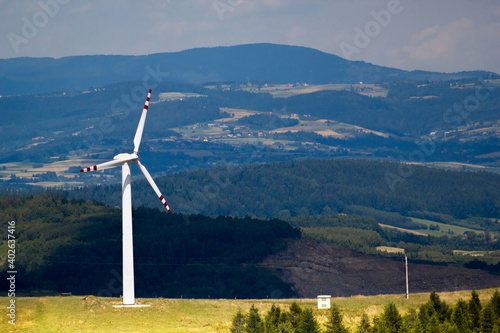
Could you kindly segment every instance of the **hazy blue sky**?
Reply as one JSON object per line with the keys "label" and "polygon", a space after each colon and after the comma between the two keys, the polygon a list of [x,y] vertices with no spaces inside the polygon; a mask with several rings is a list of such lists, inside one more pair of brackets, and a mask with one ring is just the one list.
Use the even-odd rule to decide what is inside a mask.
{"label": "hazy blue sky", "polygon": [[410,70],[415,69],[447,72],[479,69],[500,72],[500,1],[496,0],[144,0],[59,0],[21,1],[0,0],[0,58],[28,57],[60,57],[72,55],[107,54],[120,54],[135,55],[177,51],[198,47],[224,46],[251,43],[267,42],[311,47],[354,60],[361,60],[380,65]]}

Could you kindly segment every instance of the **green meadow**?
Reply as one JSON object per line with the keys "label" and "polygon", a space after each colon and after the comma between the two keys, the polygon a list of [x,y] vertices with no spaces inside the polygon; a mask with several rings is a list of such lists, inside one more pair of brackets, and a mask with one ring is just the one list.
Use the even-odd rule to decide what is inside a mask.
{"label": "green meadow", "polygon": [[[78,296],[62,297],[55,296],[51,297],[16,297],[16,318],[15,325],[9,324],[6,307],[10,299],[6,297],[0,298],[4,314],[0,323],[0,332],[229,332],[233,316],[239,308],[246,314],[253,304],[259,311],[263,318],[273,304],[287,310],[292,302],[296,302],[303,308],[311,308],[320,324],[324,325],[328,319],[329,311],[317,309],[316,299],[247,300],[209,299],[138,299],[137,304],[148,304],[150,307],[128,308],[117,308],[112,306],[120,303],[120,299],[89,296]],[[343,321],[352,332],[360,321],[362,314],[366,313],[371,320],[382,313],[387,304],[394,303],[401,314],[406,314],[411,308],[416,309],[429,300],[429,293],[411,294],[408,300],[402,295],[356,296],[332,299],[339,307],[344,317]],[[470,299],[471,291],[457,291],[453,292],[438,293],[441,300],[452,306],[460,299],[466,300]],[[481,302],[485,304],[494,293],[494,289],[478,290]]]}

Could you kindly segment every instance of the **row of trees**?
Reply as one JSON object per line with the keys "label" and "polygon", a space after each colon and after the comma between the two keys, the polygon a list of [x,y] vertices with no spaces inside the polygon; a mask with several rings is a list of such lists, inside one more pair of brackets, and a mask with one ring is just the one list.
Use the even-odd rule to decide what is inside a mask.
{"label": "row of trees", "polygon": [[[283,332],[312,333],[320,332],[320,325],[315,317],[311,308],[301,308],[297,302],[293,302],[288,311],[282,309],[274,304],[263,319],[257,308],[252,305],[248,314],[244,314],[240,308],[233,318],[231,330],[232,333],[279,333]],[[327,325],[327,332],[343,332],[336,329],[343,328],[344,332],[348,333],[342,325],[342,317],[337,306],[333,304],[330,313],[329,321]]]}
{"label": "row of trees", "polygon": [[469,300],[459,299],[456,304],[452,306],[441,300],[439,296],[435,291],[431,292],[428,302],[422,305],[417,309],[412,308],[406,314],[402,315],[394,303],[390,303],[385,306],[383,313],[370,320],[367,314],[363,314],[357,326],[353,330],[348,329],[343,322],[343,314],[337,304],[333,303],[329,312],[327,323],[322,327],[310,308],[302,309],[296,302],[292,303],[288,311],[282,310],[279,306],[273,305],[263,319],[260,315],[258,310],[253,305],[247,314],[242,313],[241,309],[233,316],[231,332],[236,333],[276,333],[280,332],[313,333],[325,332],[330,333],[346,333],[350,332],[363,333],[436,333],[440,332],[467,333],[479,332],[484,333],[495,333],[500,332],[500,294],[497,290],[486,304],[482,305],[477,293],[474,289]]}
{"label": "row of trees", "polygon": [[366,333],[370,332],[375,333],[420,332],[424,333],[439,332],[462,332],[460,333],[478,332],[487,333],[500,332],[500,294],[497,290],[485,305],[482,305],[477,293],[474,289],[469,300],[459,299],[456,304],[452,306],[440,300],[439,295],[434,291],[430,294],[429,301],[418,308],[418,310],[412,309],[405,315],[401,315],[396,306],[392,303],[386,306],[383,314],[374,318],[372,325],[365,315],[356,331]]}

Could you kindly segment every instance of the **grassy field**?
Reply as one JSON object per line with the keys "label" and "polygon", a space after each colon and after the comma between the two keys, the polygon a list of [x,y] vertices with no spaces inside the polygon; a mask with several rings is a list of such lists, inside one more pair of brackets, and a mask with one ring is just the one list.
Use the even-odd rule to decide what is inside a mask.
{"label": "grassy field", "polygon": [[405,252],[406,251],[402,248],[393,247],[383,246],[379,246],[375,248],[379,251],[382,251],[390,253],[400,253],[404,254]]}
{"label": "grassy field", "polygon": [[253,86],[241,86],[242,90],[257,93],[268,93],[277,98],[284,98],[298,95],[311,93],[328,90],[347,91],[353,91],[359,94],[372,97],[387,97],[388,90],[379,85],[373,84],[335,84],[313,85],[300,85],[278,84],[274,84],[258,89]]}
{"label": "grassy field", "polygon": [[427,225],[428,227],[432,224],[433,225],[438,225],[440,230],[434,230],[426,229],[416,230],[416,231],[428,234],[429,235],[438,237],[447,234],[449,230],[453,232],[453,234],[457,235],[461,235],[468,231],[472,231],[476,233],[482,232],[482,230],[468,228],[437,222],[429,220],[422,219],[416,218],[410,218],[415,222],[421,223]]}
{"label": "grassy field", "polygon": [[229,118],[223,118],[215,120],[214,122],[233,122],[241,118],[253,115],[260,114],[264,114],[268,112],[265,112],[245,109],[227,108],[224,107],[220,108],[220,112],[225,112],[231,115],[233,117]]}
{"label": "grassy field", "polygon": [[[429,228],[427,229],[416,229],[416,230],[401,228],[379,223],[380,226],[388,228],[396,229],[402,231],[419,235],[426,235],[438,237],[445,235],[449,235],[449,230],[455,235],[462,235],[466,232],[470,232],[481,233],[483,230],[467,228],[450,224],[442,223],[424,219],[410,217],[412,221],[424,224]],[[439,230],[429,230],[430,225],[439,226]]]}
{"label": "grassy field", "polygon": [[[114,308],[113,305],[120,304],[120,300],[115,298],[100,298],[92,296],[74,296],[70,297],[16,297],[16,326],[9,325],[7,316],[3,315],[0,324],[0,332],[164,332],[229,332],[232,318],[239,307],[246,314],[253,304],[258,308],[263,317],[274,303],[287,310],[292,301],[296,301],[304,308],[311,308],[319,322],[323,324],[327,322],[328,310],[317,310],[316,299],[254,300],[205,300],[183,299],[138,299],[138,303],[151,305],[144,308]],[[371,319],[381,314],[388,303],[395,303],[402,315],[409,310],[427,302],[430,294],[424,294],[411,294],[408,300],[402,295],[357,296],[333,299],[344,315],[344,323],[353,330],[359,322],[362,314],[366,313]],[[460,299],[469,300],[471,291],[459,291],[457,292],[439,293],[440,299],[453,306]],[[478,290],[482,304],[486,303],[492,296],[494,289]],[[1,297],[1,302],[4,312],[10,299]]]}
{"label": "grassy field", "polygon": [[201,97],[207,97],[206,95],[202,95],[195,93],[183,92],[169,92],[167,93],[160,93],[159,96],[160,101],[164,101],[181,100],[186,98]]}

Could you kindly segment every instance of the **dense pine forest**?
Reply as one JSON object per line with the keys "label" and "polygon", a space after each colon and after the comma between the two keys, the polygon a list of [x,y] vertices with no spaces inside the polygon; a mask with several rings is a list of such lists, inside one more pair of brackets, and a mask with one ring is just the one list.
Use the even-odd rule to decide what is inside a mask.
{"label": "dense pine forest", "polygon": [[[295,295],[290,286],[284,283],[267,270],[254,266],[268,255],[283,248],[285,239],[300,237],[300,231],[283,221],[224,217],[212,218],[199,215],[186,217],[178,214],[170,215],[154,209],[141,208],[134,211],[134,235],[136,287],[138,297],[183,297],[212,298],[290,297]],[[90,201],[69,200],[58,194],[44,194],[24,197],[16,196],[0,197],[0,218],[6,226],[7,221],[15,220],[17,245],[16,262],[18,272],[17,290],[27,294],[42,291],[70,292],[74,294],[91,294],[103,296],[119,296],[121,292],[121,211]],[[1,272],[2,287],[6,282],[7,261]]]}
{"label": "dense pine forest", "polygon": [[[469,226],[476,226],[499,231],[499,226],[494,219],[500,217],[500,176],[492,173],[448,171],[413,165],[362,160],[307,160],[240,166],[228,166],[224,168],[186,172],[157,178],[158,185],[163,189],[173,209],[179,212],[212,215],[254,216],[261,218],[284,217],[328,213],[350,213],[377,216],[388,224],[412,228],[412,224],[405,216],[419,217],[424,216],[432,220],[460,223],[457,219],[468,219]],[[119,185],[109,186],[92,186],[68,192],[69,198],[90,199],[118,206],[120,202]],[[145,181],[138,179],[133,186],[135,206],[162,207]]]}
{"label": "dense pine forest", "polygon": [[[168,214],[156,209],[141,206],[134,210],[134,238],[137,293],[140,297],[167,297],[278,298],[295,296],[293,286],[283,282],[272,272],[257,265],[266,257],[285,248],[287,241],[303,237],[373,255],[380,255],[376,248],[380,246],[403,248],[413,263],[458,263],[470,268],[482,269],[495,273],[500,271],[497,255],[500,243],[487,241],[493,237],[488,233],[470,232],[466,238],[462,235],[424,236],[381,227],[378,220],[383,220],[383,214],[379,211],[377,217],[323,211],[320,215],[287,216],[282,219],[258,219],[250,217],[209,217],[201,215]],[[74,294],[91,294],[105,296],[118,296],[121,291],[121,210],[94,201],[70,199],[58,192],[21,196],[4,193],[0,198],[0,220],[5,221],[16,221],[17,252],[16,263],[19,268],[18,290],[28,294],[35,294],[41,291],[70,292]],[[478,260],[470,257],[454,255],[453,250],[470,251],[486,251],[490,254]],[[6,260],[0,276],[5,276],[8,262]],[[385,254],[399,258],[399,254]]]}

